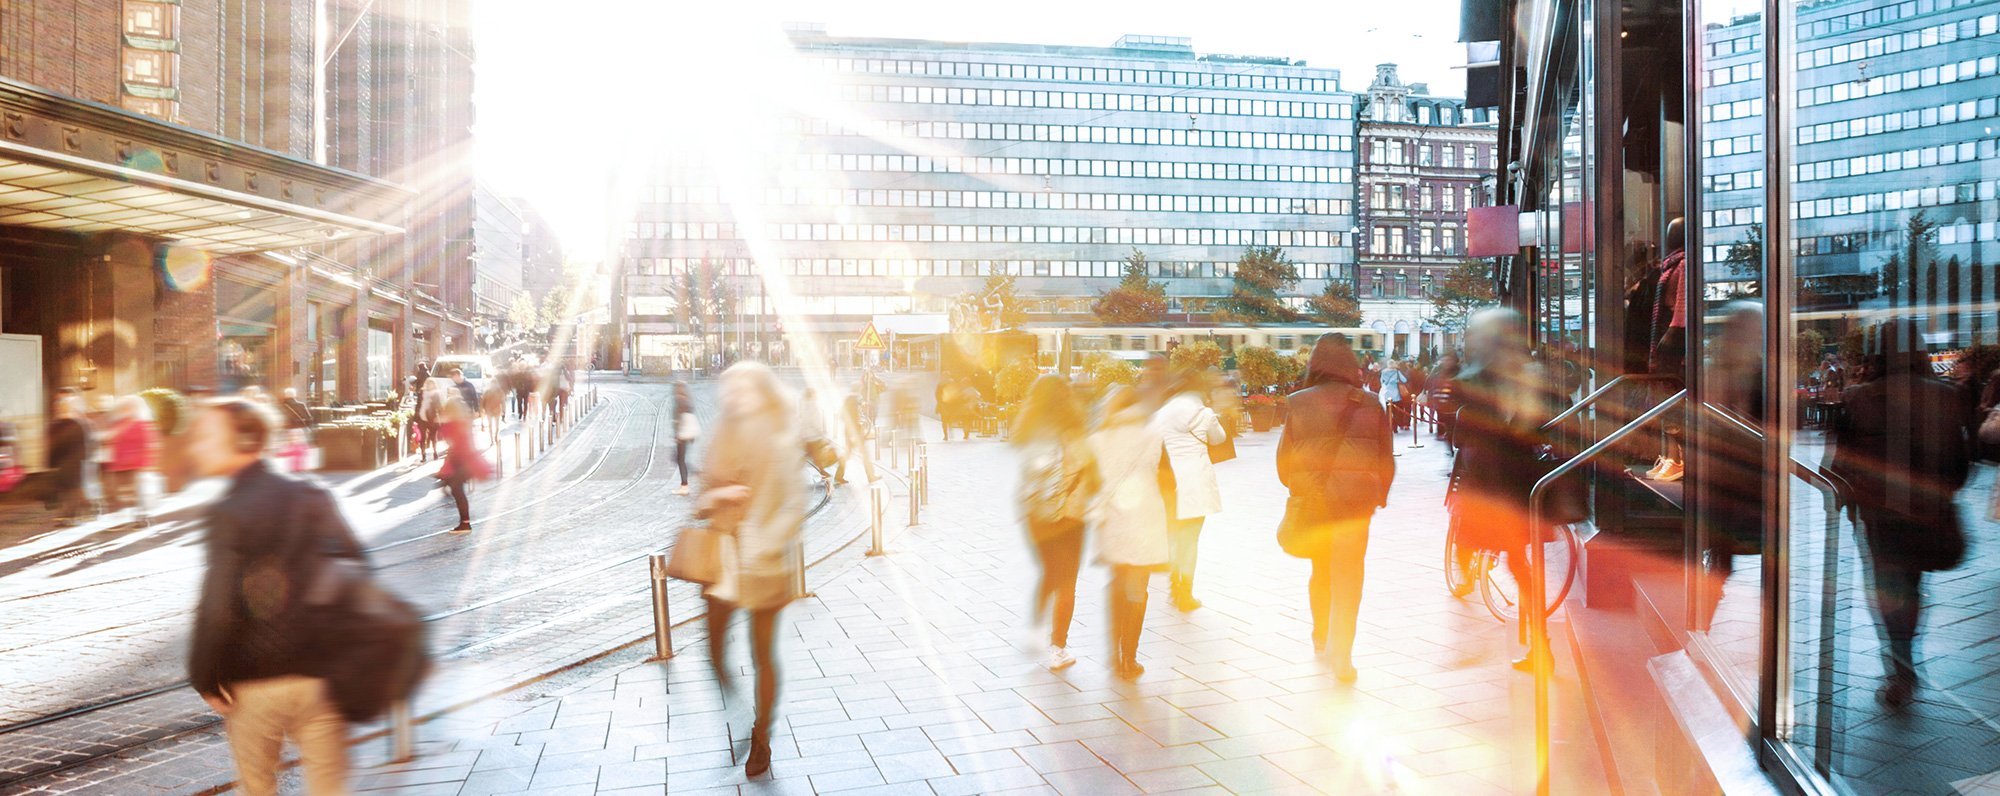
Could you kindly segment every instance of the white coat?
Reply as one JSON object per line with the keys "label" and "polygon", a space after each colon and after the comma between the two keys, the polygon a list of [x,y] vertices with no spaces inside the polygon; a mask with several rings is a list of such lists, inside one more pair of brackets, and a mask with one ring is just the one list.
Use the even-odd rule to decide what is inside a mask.
{"label": "white coat", "polygon": [[1215,412],[1203,404],[1194,393],[1183,392],[1168,400],[1155,416],[1153,425],[1161,434],[1175,480],[1176,498],[1176,519],[1191,519],[1217,513],[1222,510],[1220,492],[1207,446],[1221,442],[1227,437]]}
{"label": "white coat", "polygon": [[778,609],[789,602],[796,569],[792,555],[804,518],[804,481],[799,469],[800,443],[787,421],[767,414],[745,418],[724,417],[715,432],[702,475],[703,484],[698,506],[708,507],[707,493],[722,487],[741,486],[749,488],[748,502],[720,512],[729,514],[735,532],[722,541],[720,579],[704,593],[747,609]]}
{"label": "white coat", "polygon": [[1090,508],[1090,517],[1097,528],[1097,547],[1100,560],[1112,565],[1161,566],[1168,562],[1168,521],[1157,472],[1163,439],[1140,407],[1131,407],[1108,419],[1104,427],[1090,435],[1086,440],[1103,483]]}

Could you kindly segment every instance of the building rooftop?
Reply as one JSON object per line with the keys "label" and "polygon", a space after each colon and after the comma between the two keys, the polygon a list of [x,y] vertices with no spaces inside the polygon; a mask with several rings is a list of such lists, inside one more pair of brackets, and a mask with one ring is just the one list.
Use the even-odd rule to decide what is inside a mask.
{"label": "building rooftop", "polygon": [[1197,53],[1190,37],[1130,34],[1122,35],[1110,47],[992,42],[963,42],[905,38],[830,36],[823,23],[795,23],[784,24],[784,31],[796,47],[818,49],[854,48],[861,49],[899,49],[938,52],[974,52],[1083,58],[1136,59],[1151,61],[1182,61],[1237,65],[1254,64],[1307,70],[1337,79],[1339,70],[1307,67],[1305,62],[1278,56]]}

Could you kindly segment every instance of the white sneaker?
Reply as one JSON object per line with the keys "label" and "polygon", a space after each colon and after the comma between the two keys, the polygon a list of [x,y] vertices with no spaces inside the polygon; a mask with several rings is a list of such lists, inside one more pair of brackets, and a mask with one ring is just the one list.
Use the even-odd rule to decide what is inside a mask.
{"label": "white sneaker", "polygon": [[1063,647],[1055,647],[1051,646],[1046,665],[1050,671],[1058,671],[1075,664],[1077,660]]}
{"label": "white sneaker", "polygon": [[672,493],[676,495],[688,495],[690,491],[688,486],[683,485],[676,488]]}

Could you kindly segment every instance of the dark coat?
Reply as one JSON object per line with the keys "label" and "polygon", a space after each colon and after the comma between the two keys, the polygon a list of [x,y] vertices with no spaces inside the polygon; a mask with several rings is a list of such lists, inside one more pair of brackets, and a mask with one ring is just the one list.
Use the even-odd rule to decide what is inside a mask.
{"label": "dark coat", "polygon": [[1540,460],[1540,447],[1548,441],[1535,420],[1509,417],[1505,408],[1505,386],[1492,370],[1481,369],[1453,382],[1451,399],[1458,405],[1458,421],[1452,433],[1457,452],[1453,465],[1452,509],[1459,522],[1460,541],[1474,548],[1512,551],[1527,542],[1528,535],[1528,497],[1536,482],[1549,468]]}
{"label": "dark coat", "polygon": [[65,491],[83,488],[86,464],[94,458],[95,448],[94,432],[85,421],[65,418],[52,421],[47,428],[49,464],[55,475],[55,487]]}
{"label": "dark coat", "polygon": [[1893,369],[1889,375],[1849,389],[1844,395],[1845,408],[1836,427],[1836,446],[1832,468],[1849,483],[1873,557],[1922,570],[1954,568],[1963,556],[1965,543],[1954,497],[1969,478],[1975,428],[1965,387],[1930,375],[1926,364]]}
{"label": "dark coat", "polygon": [[[1289,396],[1289,414],[1283,430],[1276,459],[1279,478],[1290,491],[1289,520],[1308,525],[1368,517],[1385,504],[1395,473],[1390,418],[1378,398],[1360,387],[1356,359],[1345,340],[1327,335],[1316,344],[1308,364],[1307,387]],[[1346,429],[1337,430],[1346,415]]]}
{"label": "dark coat", "polygon": [[307,596],[323,556],[366,559],[330,493],[318,486],[273,472],[259,460],[238,473],[225,495],[208,510],[207,569],[197,610],[189,663],[190,684],[202,695],[215,695],[223,684],[288,675],[319,676],[315,662],[327,659],[326,641],[308,619]]}

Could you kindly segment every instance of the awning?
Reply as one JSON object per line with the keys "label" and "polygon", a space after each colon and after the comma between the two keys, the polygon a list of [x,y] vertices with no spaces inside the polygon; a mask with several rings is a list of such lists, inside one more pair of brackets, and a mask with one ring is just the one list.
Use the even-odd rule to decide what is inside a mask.
{"label": "awning", "polygon": [[374,219],[392,216],[411,193],[393,184],[235,142],[112,107],[52,93],[17,81],[0,79],[0,224],[75,232],[129,231],[222,255],[323,244],[343,238],[401,233],[402,228]]}

